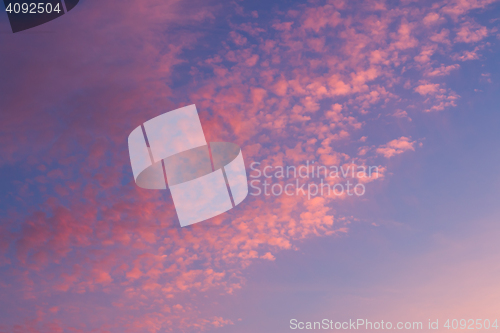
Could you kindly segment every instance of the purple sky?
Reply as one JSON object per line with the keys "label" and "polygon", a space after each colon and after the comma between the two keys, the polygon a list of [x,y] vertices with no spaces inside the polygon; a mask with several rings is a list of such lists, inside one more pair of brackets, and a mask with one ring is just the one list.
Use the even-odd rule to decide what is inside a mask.
{"label": "purple sky", "polygon": [[[233,2],[152,0],[148,1],[82,0],[70,13],[39,27],[12,34],[6,14],[0,15],[0,172],[0,332],[290,332],[290,318],[305,321],[364,319],[375,321],[420,321],[471,318],[499,320],[500,289],[499,158],[500,4],[492,0],[420,1],[239,1]],[[191,104],[196,104],[207,141],[236,142],[242,149],[249,177],[253,161],[265,166],[304,165],[309,161],[328,166],[378,166],[379,178],[355,180],[366,187],[364,196],[249,196],[240,205],[218,217],[181,229],[169,191],[143,190],[134,185],[126,138],[134,128],[155,116]]]}

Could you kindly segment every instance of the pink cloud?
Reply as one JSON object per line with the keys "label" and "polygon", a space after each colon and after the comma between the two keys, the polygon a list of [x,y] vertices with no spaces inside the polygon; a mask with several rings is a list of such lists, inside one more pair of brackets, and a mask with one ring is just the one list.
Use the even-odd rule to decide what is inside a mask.
{"label": "pink cloud", "polygon": [[314,8],[307,8],[302,17],[303,20],[302,25],[302,29],[311,29],[316,33],[320,31],[323,27],[329,26],[334,27],[341,23],[340,13],[336,10],[334,6],[330,5],[327,5]]}
{"label": "pink cloud", "polygon": [[393,140],[388,143],[377,148],[376,151],[378,154],[382,155],[387,158],[390,158],[396,155],[401,154],[407,151],[413,151],[415,150],[414,146],[417,141],[411,141],[411,138],[405,137],[403,136],[398,139]]}
{"label": "pink cloud", "polygon": [[412,29],[412,25],[410,24],[405,20],[404,19],[398,30],[397,34],[393,34],[393,39],[394,37],[395,41],[393,44],[396,49],[400,49],[403,50],[416,47],[418,44],[418,40],[412,36],[411,35]]}
{"label": "pink cloud", "polygon": [[394,113],[391,115],[397,118],[401,118],[409,120],[407,121],[411,121],[413,120],[409,117],[407,112],[403,110],[398,109],[395,113]]}
{"label": "pink cloud", "polygon": [[429,69],[425,74],[425,75],[430,77],[439,76],[443,76],[448,75],[452,72],[451,71],[461,68],[459,64],[454,64],[452,65],[446,66],[442,65],[438,68]]}
{"label": "pink cloud", "polygon": [[495,2],[497,0],[453,0],[448,2],[447,2],[445,6],[440,10],[444,13],[450,16],[454,19],[457,20],[459,16],[461,16],[474,9],[484,9],[489,5]]}
{"label": "pink cloud", "polygon": [[441,18],[439,14],[435,12],[431,12],[424,17],[423,22],[426,25],[431,25],[435,24],[439,22]]}
{"label": "pink cloud", "polygon": [[414,90],[421,95],[426,96],[424,95],[435,94],[439,89],[440,84],[435,84],[425,83],[427,84],[422,84],[416,87]]}
{"label": "pink cloud", "polygon": [[449,30],[447,29],[442,29],[439,33],[435,33],[432,35],[431,35],[429,39],[434,42],[450,45],[451,43],[448,37],[449,37]]}
{"label": "pink cloud", "polygon": [[478,52],[481,48],[479,47],[477,47],[473,50],[467,50],[460,52],[462,53],[455,54],[452,58],[455,60],[466,61],[471,60],[475,60],[480,58],[480,56],[478,53]]}
{"label": "pink cloud", "polygon": [[430,58],[434,53],[436,50],[437,46],[435,45],[429,45],[423,47],[422,50],[419,55],[415,56],[414,59],[419,63],[426,63],[430,62]]}
{"label": "pink cloud", "polygon": [[473,22],[466,22],[461,25],[460,30],[456,33],[455,42],[471,43],[475,43],[479,41],[488,36],[488,29]]}

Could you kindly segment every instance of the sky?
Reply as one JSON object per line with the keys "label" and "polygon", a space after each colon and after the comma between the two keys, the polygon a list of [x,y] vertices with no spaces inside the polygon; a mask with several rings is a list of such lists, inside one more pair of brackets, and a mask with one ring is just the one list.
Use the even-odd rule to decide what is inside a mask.
{"label": "sky", "polygon": [[[492,0],[398,1],[270,1],[82,0],[70,13],[43,25],[13,35],[6,14],[0,14],[0,312],[0,333],[151,332],[290,332],[290,319],[306,322],[327,319],[340,322],[362,318],[374,321],[439,321],[441,332],[446,319],[500,319],[500,207],[499,147],[500,106],[500,2]],[[134,182],[127,145],[128,134],[140,124],[163,113],[191,104],[196,105],[207,141],[227,141],[240,145],[250,181],[257,180],[253,168],[308,165],[377,167],[377,177],[348,179],[365,187],[364,195],[250,195],[234,209],[201,223],[181,228],[169,190],[161,191],[140,189]],[[329,184],[344,183],[346,179],[328,179]],[[272,183],[284,185],[286,180],[273,177]]]}

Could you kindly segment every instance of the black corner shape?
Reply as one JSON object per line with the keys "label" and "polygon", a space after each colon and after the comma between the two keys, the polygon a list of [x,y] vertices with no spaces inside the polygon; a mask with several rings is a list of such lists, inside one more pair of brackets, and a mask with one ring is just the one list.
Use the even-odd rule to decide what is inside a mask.
{"label": "black corner shape", "polygon": [[66,7],[67,11],[70,11],[71,10],[78,4],[79,0],[65,0]]}
{"label": "black corner shape", "polygon": [[25,30],[41,25],[57,18],[65,14],[65,11],[68,11],[72,9],[78,4],[79,0],[64,0],[65,2],[63,6],[62,0],[3,0],[8,16],[13,33],[19,32]]}

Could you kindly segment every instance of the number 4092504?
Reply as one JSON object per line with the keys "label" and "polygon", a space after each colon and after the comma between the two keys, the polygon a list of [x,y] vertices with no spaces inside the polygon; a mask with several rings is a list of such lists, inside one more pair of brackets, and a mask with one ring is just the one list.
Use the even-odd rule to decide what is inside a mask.
{"label": "number 4092504", "polygon": [[488,319],[467,319],[469,320],[463,319],[458,320],[456,319],[451,320],[451,322],[449,318],[444,325],[445,328],[450,329],[467,329],[472,330],[477,329],[475,330],[487,329],[485,330],[492,329],[498,329],[498,321],[496,318],[493,322]]}
{"label": "number 4092504", "polygon": [[61,9],[60,8],[60,4],[58,3],[54,6],[50,3],[21,3],[23,4],[17,3],[9,3],[6,9],[7,12],[10,13],[14,12],[15,14],[22,13],[39,14],[46,13],[51,14],[49,13],[55,12],[60,13]]}

